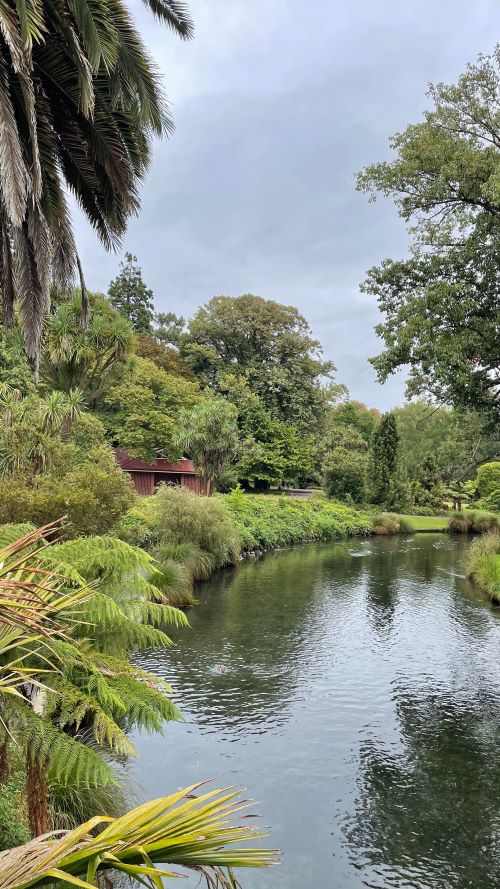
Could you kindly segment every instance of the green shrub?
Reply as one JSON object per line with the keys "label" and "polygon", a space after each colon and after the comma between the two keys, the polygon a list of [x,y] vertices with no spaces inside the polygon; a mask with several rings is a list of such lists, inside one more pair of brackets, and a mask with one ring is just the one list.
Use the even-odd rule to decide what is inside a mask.
{"label": "green shrub", "polygon": [[349,496],[353,502],[362,502],[365,497],[365,485],[368,462],[367,454],[359,450],[350,450],[344,447],[337,447],[328,453],[324,463],[323,470],[324,475],[323,486],[327,496],[344,500]]}
{"label": "green shrub", "polygon": [[500,534],[498,530],[486,534],[474,542],[472,546],[467,572],[470,579],[477,583],[493,602],[500,603]]}
{"label": "green shrub", "polygon": [[224,509],[220,497],[202,497],[185,489],[166,485],[162,485],[152,500],[151,513],[153,527],[158,531],[160,542],[159,550],[166,545],[188,543],[197,547],[211,562],[211,571],[235,563],[239,556],[241,545],[240,535]]}
{"label": "green shrub", "polygon": [[450,518],[448,526],[449,531],[456,533],[483,534],[500,528],[500,518],[492,513],[465,511],[456,513]]}
{"label": "green shrub", "polygon": [[401,534],[412,533],[412,529],[411,525],[404,517],[388,513],[379,513],[372,518],[372,533],[380,536],[385,535],[389,536]]}
{"label": "green shrub", "polygon": [[26,802],[24,793],[25,781],[25,776],[21,768],[16,768],[11,778],[5,783],[0,786],[0,851],[24,844],[31,839],[31,834],[28,821]]}
{"label": "green shrub", "polygon": [[491,511],[495,511],[500,512],[500,486],[491,492],[488,496],[481,501],[481,506],[485,509]]}
{"label": "green shrub", "polygon": [[113,528],[120,518],[132,506],[134,495],[132,484],[128,476],[118,468],[108,448],[95,452],[93,461],[86,462],[60,476],[49,473],[29,478],[22,474],[0,477],[0,524],[29,522],[38,525],[43,525],[66,516],[67,520],[66,535],[72,537],[105,533]]}
{"label": "green shrub", "polygon": [[115,528],[116,536],[128,543],[132,545],[138,546],[148,551],[152,551],[159,543],[159,533],[153,526],[151,518],[143,512],[139,505],[134,505],[127,513],[120,518]]}
{"label": "green shrub", "polygon": [[319,497],[309,500],[304,500],[281,496],[244,494],[239,488],[228,495],[221,495],[219,498],[227,514],[236,525],[241,535],[243,551],[249,551],[270,549],[307,541],[336,539],[351,535],[361,535],[370,533],[370,522],[367,516],[343,504]]}
{"label": "green shrub", "polygon": [[500,489],[500,461],[493,461],[482,465],[478,468],[476,481],[477,485],[477,490],[481,498],[489,497],[495,490]]}

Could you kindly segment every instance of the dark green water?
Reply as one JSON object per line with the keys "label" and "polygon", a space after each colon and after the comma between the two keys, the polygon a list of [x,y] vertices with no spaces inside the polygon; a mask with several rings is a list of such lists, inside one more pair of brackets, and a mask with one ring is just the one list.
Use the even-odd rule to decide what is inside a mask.
{"label": "dark green water", "polygon": [[176,634],[176,649],[142,658],[141,663],[171,681],[187,723],[169,726],[164,737],[140,737],[136,777],[151,797],[208,777],[219,785],[246,785],[273,830],[272,844],[284,850],[283,865],[269,872],[242,872],[242,884],[250,889],[360,889],[364,887],[417,887],[421,889],[492,889],[500,886],[500,615],[487,606],[463,577],[468,543],[435,534],[400,539],[381,539],[296,548],[242,564],[236,571],[224,573],[202,588],[200,607],[190,612],[191,629]]}

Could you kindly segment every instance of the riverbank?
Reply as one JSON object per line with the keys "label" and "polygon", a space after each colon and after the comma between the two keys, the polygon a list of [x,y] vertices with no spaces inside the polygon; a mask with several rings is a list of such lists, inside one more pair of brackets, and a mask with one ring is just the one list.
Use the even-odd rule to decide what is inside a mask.
{"label": "riverbank", "polygon": [[422,516],[394,513],[380,513],[372,517],[372,529],[375,534],[435,533],[447,532],[465,534],[483,534],[500,529],[499,515],[480,510],[465,510],[445,515]]}
{"label": "riverbank", "polygon": [[473,542],[467,570],[468,577],[485,593],[492,603],[500,606],[500,532],[491,532]]}
{"label": "riverbank", "polygon": [[309,500],[304,500],[272,495],[247,495],[238,489],[227,495],[221,495],[220,500],[226,513],[230,518],[241,537],[241,552],[265,551],[300,543],[334,540],[354,536],[368,536],[371,532],[371,520],[368,514],[349,507],[343,504],[320,497]]}
{"label": "riverbank", "polygon": [[208,498],[200,497],[185,489],[163,486],[154,497],[142,497],[122,521],[116,532],[122,539],[147,551],[157,560],[170,603],[182,607],[195,604],[194,589],[196,582],[206,580],[221,568],[233,566],[246,555],[265,552],[303,543],[339,540],[343,538],[416,533],[473,530],[488,530],[491,519],[471,519],[472,514],[461,513],[460,527],[449,527],[456,524],[456,518],[447,516],[415,516],[373,512],[352,507],[320,496],[307,500],[276,495],[247,494],[240,489]]}

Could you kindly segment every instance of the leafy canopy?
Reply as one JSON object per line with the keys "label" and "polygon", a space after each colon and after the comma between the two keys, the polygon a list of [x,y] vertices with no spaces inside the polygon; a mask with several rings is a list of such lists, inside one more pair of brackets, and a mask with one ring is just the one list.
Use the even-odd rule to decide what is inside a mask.
{"label": "leafy canopy", "polygon": [[314,449],[313,436],[299,433],[294,424],[277,419],[265,405],[262,399],[252,390],[246,377],[228,373],[220,377],[220,387],[226,398],[237,407],[240,436],[243,442],[242,451],[234,470],[238,479],[252,486],[261,487],[271,484],[294,483],[312,478],[315,472],[313,453]]}
{"label": "leafy canopy", "polygon": [[439,401],[457,406],[481,407],[494,422],[500,411],[500,307],[498,303],[500,226],[500,46],[489,56],[480,56],[476,64],[470,65],[456,84],[431,86],[428,95],[434,105],[421,122],[392,137],[395,160],[370,166],[359,175],[359,187],[374,196],[378,192],[393,198],[401,216],[412,225],[413,256],[404,261],[387,260],[369,273],[363,289],[377,296],[385,321],[376,328],[385,343],[385,351],[373,361],[382,382],[399,367],[410,365],[409,395],[428,394]]}
{"label": "leafy canopy", "polygon": [[168,459],[176,459],[182,455],[183,446],[178,434],[180,419],[183,410],[190,410],[200,399],[198,383],[182,377],[178,377],[162,369],[146,358],[135,357],[129,364],[126,378],[110,388],[104,398],[104,408],[100,415],[114,444],[126,450],[130,455],[152,460],[160,454]]}
{"label": "leafy canopy", "polygon": [[252,391],[257,394],[275,419],[293,423],[302,429],[311,429],[323,415],[330,392],[321,385],[322,377],[329,377],[334,369],[333,364],[323,360],[321,345],[312,338],[309,324],[296,308],[249,294],[240,297],[218,296],[199,309],[189,323],[188,333],[181,338],[181,351],[189,360],[195,372],[215,389],[220,387],[220,376],[229,372],[246,378]]}

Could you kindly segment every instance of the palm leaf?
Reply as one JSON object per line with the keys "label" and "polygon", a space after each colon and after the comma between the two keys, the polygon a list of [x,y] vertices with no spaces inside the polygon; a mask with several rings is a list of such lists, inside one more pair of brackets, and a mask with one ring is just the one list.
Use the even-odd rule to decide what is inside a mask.
{"label": "palm leaf", "polygon": [[[167,797],[149,802],[116,819],[96,817],[73,831],[41,837],[21,847],[0,853],[0,889],[27,889],[43,885],[55,880],[94,889],[96,876],[109,869],[126,874],[139,882],[148,877],[156,886],[161,885],[158,878],[172,876],[172,872],[165,865],[184,866],[205,875],[210,884],[233,887],[237,884],[232,873],[233,868],[248,867],[268,867],[278,863],[278,852],[271,850],[241,846],[267,835],[244,823],[232,823],[248,807],[235,790],[215,790],[196,796],[198,784]],[[97,828],[104,828],[95,837],[91,833]]]}

